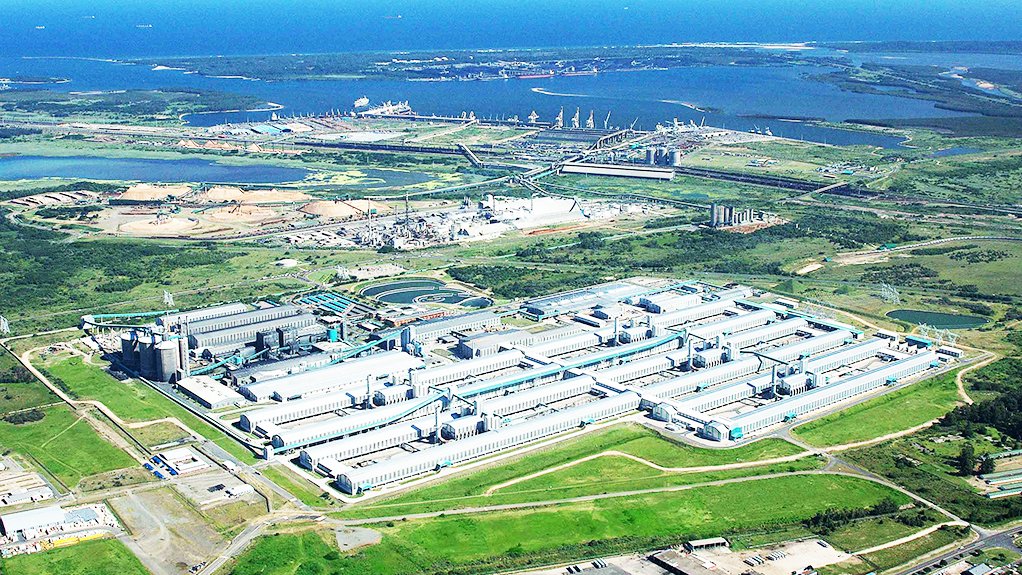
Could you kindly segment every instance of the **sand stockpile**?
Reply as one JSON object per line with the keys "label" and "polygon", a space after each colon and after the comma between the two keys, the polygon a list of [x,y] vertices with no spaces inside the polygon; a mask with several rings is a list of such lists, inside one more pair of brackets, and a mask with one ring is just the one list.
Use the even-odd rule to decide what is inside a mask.
{"label": "sand stockpile", "polygon": [[200,200],[206,202],[231,202],[254,203],[289,202],[299,202],[311,199],[307,194],[297,191],[288,191],[275,189],[245,190],[231,186],[215,186],[200,194]]}
{"label": "sand stockpile", "polygon": [[256,222],[266,220],[277,216],[276,212],[269,208],[243,204],[235,206],[221,207],[207,213],[210,220],[220,222]]}
{"label": "sand stockpile", "polygon": [[181,184],[167,185],[162,185],[143,183],[132,186],[118,197],[122,200],[145,201],[155,201],[164,200],[172,196],[176,198],[180,198],[192,192],[192,190],[189,186]]}
{"label": "sand stockpile", "polygon": [[374,214],[385,214],[392,211],[390,207],[385,204],[369,200],[324,200],[311,202],[300,208],[303,213],[327,218],[336,219],[363,217],[371,210],[375,210]]}
{"label": "sand stockpile", "polygon": [[120,231],[136,235],[157,235],[176,234],[191,230],[197,227],[198,223],[195,219],[179,217],[171,217],[169,218],[155,218],[125,223],[118,227]]}

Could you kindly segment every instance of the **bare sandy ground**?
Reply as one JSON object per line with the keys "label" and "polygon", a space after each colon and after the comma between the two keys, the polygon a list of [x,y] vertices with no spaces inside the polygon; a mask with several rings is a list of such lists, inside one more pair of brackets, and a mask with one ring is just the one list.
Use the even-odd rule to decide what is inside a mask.
{"label": "bare sandy ground", "polygon": [[191,230],[198,226],[198,222],[194,219],[179,217],[171,217],[162,220],[158,218],[152,218],[123,224],[118,228],[122,232],[137,235],[153,235],[176,234]]}
{"label": "bare sandy ground", "polygon": [[312,215],[334,219],[341,219],[362,216],[374,208],[377,214],[383,214],[391,212],[391,208],[385,204],[369,200],[361,199],[357,200],[337,200],[333,201],[325,200],[311,202],[302,207],[300,211]]}
{"label": "bare sandy ground", "polygon": [[141,183],[132,186],[118,197],[122,200],[147,201],[152,201],[163,200],[171,196],[178,197],[185,196],[193,191],[190,187],[182,184],[164,185]]}
{"label": "bare sandy ground", "polygon": [[212,221],[228,223],[235,222],[257,222],[266,220],[277,216],[277,213],[273,209],[245,204],[235,206],[223,207],[207,212],[208,219]]}
{"label": "bare sandy ground", "polygon": [[199,200],[205,202],[231,202],[254,203],[289,202],[300,202],[310,200],[310,196],[302,192],[296,191],[272,189],[250,190],[243,190],[237,187],[229,186],[215,186],[199,195]]}

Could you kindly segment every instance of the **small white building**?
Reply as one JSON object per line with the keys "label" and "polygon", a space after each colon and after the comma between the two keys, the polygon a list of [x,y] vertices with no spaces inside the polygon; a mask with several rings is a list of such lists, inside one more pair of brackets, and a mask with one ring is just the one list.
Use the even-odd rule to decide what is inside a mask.
{"label": "small white building", "polygon": [[200,375],[191,377],[183,378],[177,382],[176,387],[182,393],[208,409],[215,409],[246,402],[245,398],[231,388],[216,381],[209,376]]}

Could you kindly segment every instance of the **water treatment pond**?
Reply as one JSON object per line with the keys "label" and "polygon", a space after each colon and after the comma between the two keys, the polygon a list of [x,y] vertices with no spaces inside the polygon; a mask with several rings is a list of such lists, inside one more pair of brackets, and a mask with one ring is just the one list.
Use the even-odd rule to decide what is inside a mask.
{"label": "water treatment pond", "polygon": [[153,182],[259,183],[279,183],[300,181],[310,173],[306,169],[260,164],[232,165],[198,159],[176,159],[172,160],[129,158],[108,158],[81,156],[58,157],[52,156],[17,156],[0,157],[0,180],[13,180],[47,178],[72,178]]}
{"label": "water treatment pond", "polygon": [[449,286],[442,281],[426,278],[416,279],[398,280],[377,285],[364,289],[360,294],[365,297],[370,297],[384,303],[393,304],[432,303],[459,304],[465,307],[480,308],[487,307],[493,303],[490,299],[476,295],[456,287]]}
{"label": "water treatment pond", "polygon": [[942,329],[971,329],[984,325],[988,319],[979,316],[934,312],[919,310],[902,309],[889,312],[885,315],[891,318],[915,324],[925,324]]}

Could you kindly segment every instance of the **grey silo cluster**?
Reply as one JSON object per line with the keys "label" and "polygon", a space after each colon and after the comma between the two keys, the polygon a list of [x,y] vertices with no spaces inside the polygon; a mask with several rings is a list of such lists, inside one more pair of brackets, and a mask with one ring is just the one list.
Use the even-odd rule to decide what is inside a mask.
{"label": "grey silo cluster", "polygon": [[744,209],[739,209],[734,206],[712,203],[710,209],[710,223],[711,227],[718,227],[737,226],[765,220],[767,215],[762,212],[750,208]]}
{"label": "grey silo cluster", "polygon": [[121,334],[121,353],[123,365],[129,369],[133,370],[137,370],[139,362],[138,345],[137,333],[134,331],[128,331]]}
{"label": "grey silo cluster", "polygon": [[645,163],[649,165],[656,165],[676,167],[681,166],[682,152],[680,149],[670,149],[666,147],[659,147],[655,148],[647,148],[645,154]]}

